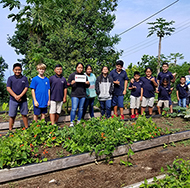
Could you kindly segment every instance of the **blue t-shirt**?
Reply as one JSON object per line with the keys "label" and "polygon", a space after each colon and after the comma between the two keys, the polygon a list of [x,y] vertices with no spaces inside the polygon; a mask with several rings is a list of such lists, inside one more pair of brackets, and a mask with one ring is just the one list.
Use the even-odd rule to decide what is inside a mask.
{"label": "blue t-shirt", "polygon": [[[18,77],[17,78],[14,74],[13,76],[10,76],[7,81],[7,87],[10,87],[16,95],[20,95],[26,87],[28,88],[29,86],[27,77],[26,77],[22,75],[21,75]],[[21,98],[21,102],[23,102],[27,101],[27,99],[26,94]],[[10,100],[17,101],[11,94],[10,96]]]}
{"label": "blue t-shirt", "polygon": [[39,108],[46,108],[47,106],[48,101],[49,99],[48,90],[50,89],[50,85],[49,80],[47,77],[44,77],[43,79],[38,76],[37,76],[33,78],[31,83],[30,88],[35,90],[35,94],[37,102],[39,103]]}
{"label": "blue t-shirt", "polygon": [[126,71],[122,70],[121,70],[120,74],[115,70],[117,69],[115,69],[111,71],[109,75],[113,78],[113,81],[117,81],[117,79],[120,83],[120,85],[116,84],[114,84],[114,95],[121,96],[123,95],[124,88],[124,84],[125,80],[129,80],[128,79]]}
{"label": "blue t-shirt", "polygon": [[49,78],[50,86],[50,99],[53,101],[63,101],[64,93],[64,89],[67,88],[67,83],[66,79],[62,76],[58,77],[57,75],[54,75]]}
{"label": "blue t-shirt", "polygon": [[158,89],[159,93],[158,94],[158,100],[169,100],[169,92],[171,91],[169,86],[164,87],[160,85]]}
{"label": "blue t-shirt", "polygon": [[138,82],[134,81],[133,85],[130,81],[129,87],[135,86],[137,87],[131,90],[131,95],[135,97],[137,97],[141,96],[141,90],[143,83],[143,82],[139,80]]}
{"label": "blue t-shirt", "polygon": [[[140,79],[143,83],[143,87],[142,85],[143,89],[143,95],[146,99],[147,98],[155,97],[154,90],[155,92],[155,87],[153,83],[150,79],[154,77],[150,76],[152,77],[149,79],[146,77],[141,77]],[[155,77],[155,82],[157,82],[156,78]]]}
{"label": "blue t-shirt", "polygon": [[161,84],[163,79],[166,78],[168,81],[168,86],[170,86],[170,81],[174,78],[171,72],[167,71],[166,73],[162,72],[159,73],[157,77],[157,80],[160,80],[160,86]]}
{"label": "blue t-shirt", "polygon": [[188,86],[186,84],[183,86],[180,85],[182,84],[178,84],[176,88],[178,90],[179,94],[179,98],[182,99],[187,97]]}

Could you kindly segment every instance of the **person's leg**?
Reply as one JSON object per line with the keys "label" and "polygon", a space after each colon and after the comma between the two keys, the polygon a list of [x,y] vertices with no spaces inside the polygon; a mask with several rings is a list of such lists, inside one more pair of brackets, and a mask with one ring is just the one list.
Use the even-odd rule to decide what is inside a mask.
{"label": "person's leg", "polygon": [[133,108],[131,108],[131,115],[135,115],[135,109]]}
{"label": "person's leg", "polygon": [[28,112],[28,108],[27,101],[20,103],[20,112],[22,115],[22,117],[25,128],[28,128],[28,117],[27,116]]}
{"label": "person's leg", "polygon": [[157,106],[158,114],[161,114],[161,109],[162,103],[159,99]]}
{"label": "person's leg", "polygon": [[152,115],[153,109],[153,107],[149,107],[148,110],[149,108],[149,115]]}
{"label": "person's leg", "polygon": [[178,106],[181,106],[181,99],[179,99],[178,104]]}
{"label": "person's leg", "polygon": [[80,99],[76,97],[72,97],[71,99],[72,105],[72,107],[70,115],[70,120],[72,123],[75,119],[76,111],[78,106],[79,100]]}
{"label": "person's leg", "polygon": [[9,130],[12,130],[15,120],[17,114],[18,102],[11,100],[9,100],[9,117],[10,115],[9,122]]}
{"label": "person's leg", "polygon": [[143,96],[142,100],[141,109],[141,114],[142,116],[145,110],[147,105],[147,99]]}
{"label": "person's leg", "polygon": [[94,107],[93,109],[94,105],[94,102],[95,98],[90,98],[89,103],[89,107],[90,117],[93,118],[94,116]]}
{"label": "person's leg", "polygon": [[59,118],[59,114],[57,112],[55,115],[55,123],[57,123]]}
{"label": "person's leg", "polygon": [[52,125],[55,124],[56,114],[52,114],[51,112],[50,116],[50,120]]}
{"label": "person's leg", "polygon": [[47,112],[47,107],[45,108],[40,108],[41,112],[41,120],[46,118],[45,117],[45,116]]}
{"label": "person's leg", "polygon": [[41,113],[41,112],[40,108],[39,108],[35,106],[33,107],[34,113],[33,118],[36,123],[38,119],[38,117]]}
{"label": "person's leg", "polygon": [[85,101],[83,111],[82,119],[84,119],[86,113],[89,103],[90,99],[88,98],[86,98]]}
{"label": "person's leg", "polygon": [[111,100],[107,100],[106,103],[106,114],[107,118],[111,117]]}
{"label": "person's leg", "polygon": [[34,113],[33,118],[36,123],[38,119],[38,115],[35,115]]}
{"label": "person's leg", "polygon": [[61,113],[63,102],[64,101],[58,102],[57,100],[56,104],[56,108],[55,119],[55,123],[57,123],[59,118],[59,116]]}
{"label": "person's leg", "polygon": [[184,109],[186,106],[186,98],[183,98],[182,101]]}
{"label": "person's leg", "polygon": [[141,105],[141,114],[142,116],[144,112],[146,108],[147,107],[142,107]]}
{"label": "person's leg", "polygon": [[114,111],[114,115],[118,116],[117,112],[118,106],[118,97],[114,95],[112,99],[112,104]]}
{"label": "person's leg", "polygon": [[49,110],[50,116],[50,120],[52,125],[55,124],[56,110],[56,102],[54,101],[50,101],[50,112]]}
{"label": "person's leg", "polygon": [[171,95],[169,95],[169,103],[170,113],[173,113],[173,108],[171,99]]}
{"label": "person's leg", "polygon": [[85,97],[81,98],[79,100],[78,116],[78,121],[80,122],[81,119],[83,114],[83,109],[85,101]]}
{"label": "person's leg", "polygon": [[98,101],[100,102],[101,116],[104,116],[105,114],[105,101]]}
{"label": "person's leg", "polygon": [[148,103],[149,109],[148,107],[149,111],[149,115],[152,115],[153,111],[154,101],[154,97],[150,97],[152,98],[149,98]]}
{"label": "person's leg", "polygon": [[44,119],[45,119],[45,113],[42,113],[41,116],[41,120]]}
{"label": "person's leg", "polygon": [[123,104],[124,98],[123,94],[122,96],[118,96],[118,106],[120,110],[120,115],[123,116],[124,115],[123,112],[124,105]]}

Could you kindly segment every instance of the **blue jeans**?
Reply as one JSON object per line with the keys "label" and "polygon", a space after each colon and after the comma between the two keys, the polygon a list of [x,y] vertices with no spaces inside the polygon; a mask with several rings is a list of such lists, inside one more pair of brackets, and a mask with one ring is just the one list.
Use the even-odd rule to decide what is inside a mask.
{"label": "blue jeans", "polygon": [[178,104],[178,106],[186,107],[186,98],[181,98],[183,99],[179,99]]}
{"label": "blue jeans", "polygon": [[112,99],[112,106],[118,106],[119,108],[123,108],[124,107],[123,103],[124,99],[124,95],[120,96],[118,96],[114,95]]}
{"label": "blue jeans", "polygon": [[78,120],[81,120],[83,112],[83,108],[85,100],[85,97],[81,98],[73,97],[71,98],[72,106],[70,117],[71,120],[69,121],[73,122],[75,118],[77,107],[78,109]]}
{"label": "blue jeans", "polygon": [[86,113],[88,107],[89,105],[89,111],[91,119],[93,116],[94,118],[94,108],[93,110],[94,103],[94,99],[96,98],[86,98],[85,101],[84,106],[82,119],[83,117],[83,120]]}
{"label": "blue jeans", "polygon": [[99,101],[100,103],[101,112],[101,116],[105,115],[105,110],[106,112],[107,117],[108,119],[111,115],[111,100],[106,100],[108,101]]}

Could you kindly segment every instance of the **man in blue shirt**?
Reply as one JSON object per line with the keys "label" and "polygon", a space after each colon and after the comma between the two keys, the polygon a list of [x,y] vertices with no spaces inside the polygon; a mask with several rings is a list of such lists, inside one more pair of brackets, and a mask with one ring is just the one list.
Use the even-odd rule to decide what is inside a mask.
{"label": "man in blue shirt", "polygon": [[122,70],[124,63],[122,60],[118,60],[116,63],[116,69],[115,69],[110,72],[110,76],[113,78],[114,86],[114,92],[112,100],[112,104],[114,107],[114,115],[118,116],[117,115],[117,109],[119,106],[120,111],[121,119],[124,119],[123,108],[124,107],[123,104],[124,94],[125,96],[126,92],[128,81],[127,73],[123,70]]}
{"label": "man in blue shirt", "polygon": [[21,74],[22,70],[21,64],[20,63],[16,63],[13,65],[13,69],[14,75],[9,77],[7,83],[7,91],[8,91],[10,95],[9,106],[9,117],[10,115],[9,124],[9,130],[12,130],[13,126],[17,113],[18,105],[20,108],[20,113],[22,114],[23,122],[25,126],[25,128],[28,128],[28,120],[27,116],[28,112],[28,108],[26,94],[27,91],[29,86],[27,78]]}
{"label": "man in blue shirt", "polygon": [[60,112],[61,114],[62,104],[66,102],[67,92],[67,83],[66,79],[62,76],[62,67],[59,63],[57,66],[56,64],[54,71],[56,74],[52,76],[49,78],[50,84],[50,109],[49,114],[50,112],[50,118],[52,125],[58,122],[59,116]]}
{"label": "man in blue shirt", "polygon": [[[174,83],[175,81],[175,77],[176,73],[172,74],[172,73],[168,71],[169,66],[168,63],[164,62],[162,65],[162,72],[159,73],[157,78],[158,84],[161,84],[164,78],[166,78],[168,81],[168,85],[170,88],[170,82]],[[169,94],[169,102],[170,112],[173,113],[173,109],[172,104],[171,97]]]}

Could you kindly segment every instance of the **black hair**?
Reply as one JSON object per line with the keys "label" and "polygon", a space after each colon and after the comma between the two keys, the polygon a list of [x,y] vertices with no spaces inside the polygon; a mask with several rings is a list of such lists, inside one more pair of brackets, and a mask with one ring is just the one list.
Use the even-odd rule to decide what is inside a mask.
{"label": "black hair", "polygon": [[162,81],[161,85],[163,86],[163,83],[166,82],[168,83],[170,81],[166,78],[165,77]]}
{"label": "black hair", "polygon": [[181,81],[181,78],[185,78],[186,80],[186,77],[185,76],[181,76],[180,79]]}
{"label": "black hair", "polygon": [[85,72],[88,68],[89,67],[93,70],[91,65],[89,64],[87,64],[85,68]]}
{"label": "black hair", "polygon": [[102,71],[104,67],[106,67],[108,70],[109,73],[109,68],[106,66],[103,66],[101,70],[100,80],[100,84],[101,83],[103,76],[103,75]]}
{"label": "black hair", "polygon": [[83,63],[78,62],[75,67],[75,68],[79,67],[77,66],[81,64],[83,67],[84,69],[84,67]]}
{"label": "black hair", "polygon": [[150,71],[153,72],[152,68],[148,67],[145,69],[145,73],[148,69],[152,70]]}
{"label": "black hair", "polygon": [[190,71],[190,68],[187,70]]}
{"label": "black hair", "polygon": [[170,65],[166,62],[163,62],[162,66],[165,65],[169,66]]}
{"label": "black hair", "polygon": [[62,68],[62,65],[61,64],[57,64],[55,67],[55,68],[60,67]]}
{"label": "black hair", "polygon": [[135,71],[134,73],[134,77],[135,75],[139,75],[140,77],[140,72],[139,71]]}
{"label": "black hair", "polygon": [[22,71],[22,65],[20,63],[16,63],[13,65],[13,69],[14,71],[15,67],[20,67]]}
{"label": "black hair", "polygon": [[123,68],[124,62],[122,60],[118,60],[116,63],[116,65],[121,65]]}

